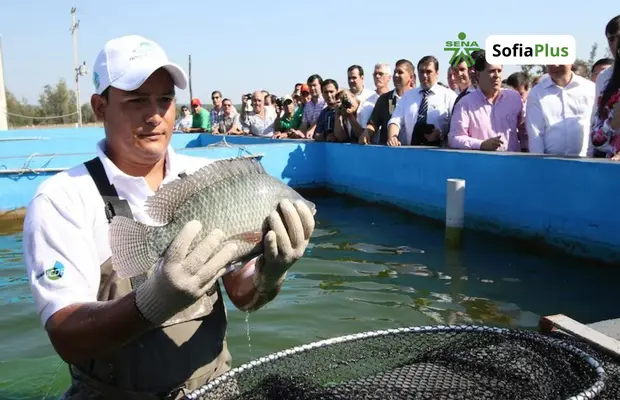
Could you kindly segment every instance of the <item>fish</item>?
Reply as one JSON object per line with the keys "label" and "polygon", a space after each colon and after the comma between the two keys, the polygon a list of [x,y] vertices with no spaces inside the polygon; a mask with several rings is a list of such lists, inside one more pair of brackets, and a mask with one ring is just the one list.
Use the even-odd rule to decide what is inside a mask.
{"label": "fish", "polygon": [[130,278],[148,272],[165,254],[166,250],[187,222],[198,219],[203,227],[189,248],[190,253],[196,245],[215,228],[224,231],[224,239],[217,250],[232,242],[238,245],[232,266],[251,259],[263,253],[263,239],[268,230],[268,217],[284,198],[294,202],[301,199],[315,215],[317,206],[285,183],[268,174],[257,156],[249,156],[215,160],[193,173],[165,184],[145,201],[145,210],[154,223],[150,225],[122,216],[114,216],[109,227],[109,239],[113,266],[119,278]]}

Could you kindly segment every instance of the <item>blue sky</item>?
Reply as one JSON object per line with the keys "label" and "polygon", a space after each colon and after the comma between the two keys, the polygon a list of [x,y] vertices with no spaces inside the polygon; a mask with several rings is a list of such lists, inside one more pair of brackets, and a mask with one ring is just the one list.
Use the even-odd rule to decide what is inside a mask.
{"label": "blue sky", "polygon": [[[463,2],[425,2],[421,4],[363,0],[353,2],[316,0],[309,3],[289,1],[192,1],[186,2],[123,0],[92,1],[3,1],[0,24],[4,54],[5,83],[9,90],[35,104],[44,85],[56,83],[61,76],[73,87],[73,55],[70,8],[75,5],[80,22],[78,50],[80,62],[85,60],[90,71],[97,53],[108,39],[127,34],[139,34],[156,41],[165,49],[171,59],[187,67],[188,54],[192,54],[192,82],[194,95],[210,102],[210,92],[217,89],[238,104],[241,94],[262,88],[278,95],[291,92],[295,82],[304,82],[313,72],[334,79],[346,87],[346,68],[352,64],[361,64],[367,72],[367,86],[373,88],[370,72],[376,62],[394,63],[402,57],[415,63],[424,55],[435,55],[440,61],[441,78],[444,82],[450,54],[443,51],[445,40],[454,40],[461,30],[483,47],[487,35],[494,34],[572,34],[576,39],[578,56],[587,60],[592,42],[599,43],[598,57],[602,57],[607,49],[604,33],[605,24],[618,12],[617,0],[600,0],[585,9],[568,5],[556,6],[544,1],[523,1],[508,3],[471,2],[467,8]],[[81,80],[81,102],[87,102],[93,89],[91,74]],[[179,102],[189,102],[189,90],[178,91]],[[506,65],[505,76],[517,69]]]}

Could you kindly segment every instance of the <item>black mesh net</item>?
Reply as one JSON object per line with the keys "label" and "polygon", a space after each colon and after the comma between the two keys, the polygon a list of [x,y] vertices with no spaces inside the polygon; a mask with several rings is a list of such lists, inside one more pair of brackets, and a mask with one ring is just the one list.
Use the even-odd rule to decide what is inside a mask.
{"label": "black mesh net", "polygon": [[293,399],[298,400],[331,399],[430,399],[434,400],[451,399],[529,399],[620,399],[620,370],[612,358],[595,351],[587,345],[572,338],[550,336],[528,331],[472,326],[438,326],[405,328],[364,333],[326,340],[269,355],[245,364],[223,375],[188,395],[186,399],[235,400]]}

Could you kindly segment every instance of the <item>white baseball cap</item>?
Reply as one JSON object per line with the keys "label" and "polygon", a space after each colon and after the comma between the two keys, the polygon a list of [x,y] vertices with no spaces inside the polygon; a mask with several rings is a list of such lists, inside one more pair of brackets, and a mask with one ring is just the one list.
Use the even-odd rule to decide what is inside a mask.
{"label": "white baseball cap", "polygon": [[170,61],[164,51],[158,44],[139,35],[129,35],[109,40],[96,58],[93,70],[93,81],[96,93],[101,94],[106,89],[111,86],[124,91],[132,91],[138,89],[149,77],[153,73],[160,68],[165,68],[172,76],[175,86],[184,90],[187,86],[187,75],[180,66]]}

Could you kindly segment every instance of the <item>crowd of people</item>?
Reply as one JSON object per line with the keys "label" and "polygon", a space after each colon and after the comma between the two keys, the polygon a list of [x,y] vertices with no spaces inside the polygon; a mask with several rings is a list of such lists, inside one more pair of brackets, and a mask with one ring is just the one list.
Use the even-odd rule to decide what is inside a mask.
{"label": "crowd of people", "polygon": [[[363,66],[353,65],[347,69],[347,88],[332,79],[325,79],[314,73],[303,83],[297,83],[292,94],[278,97],[264,90],[243,95],[241,111],[237,112],[232,102],[218,91],[212,93],[213,108],[208,112],[197,98],[191,101],[192,112],[185,107],[176,129],[185,132],[208,132],[213,134],[250,135],[265,137],[397,146],[433,146],[456,149],[542,153],[563,156],[620,158],[620,111],[620,76],[619,57],[620,16],[615,16],[605,26],[605,33],[613,58],[601,58],[593,64],[590,71],[582,64],[544,66],[542,74],[531,79],[527,73],[517,71],[503,80],[503,65],[488,64],[484,50],[472,51],[473,64],[463,61],[447,68],[447,84],[441,83],[439,61],[432,55],[422,57],[415,66],[410,60],[400,59],[393,67],[384,63],[375,64],[372,74],[375,90],[367,88]],[[388,89],[391,80],[395,89]]]}

